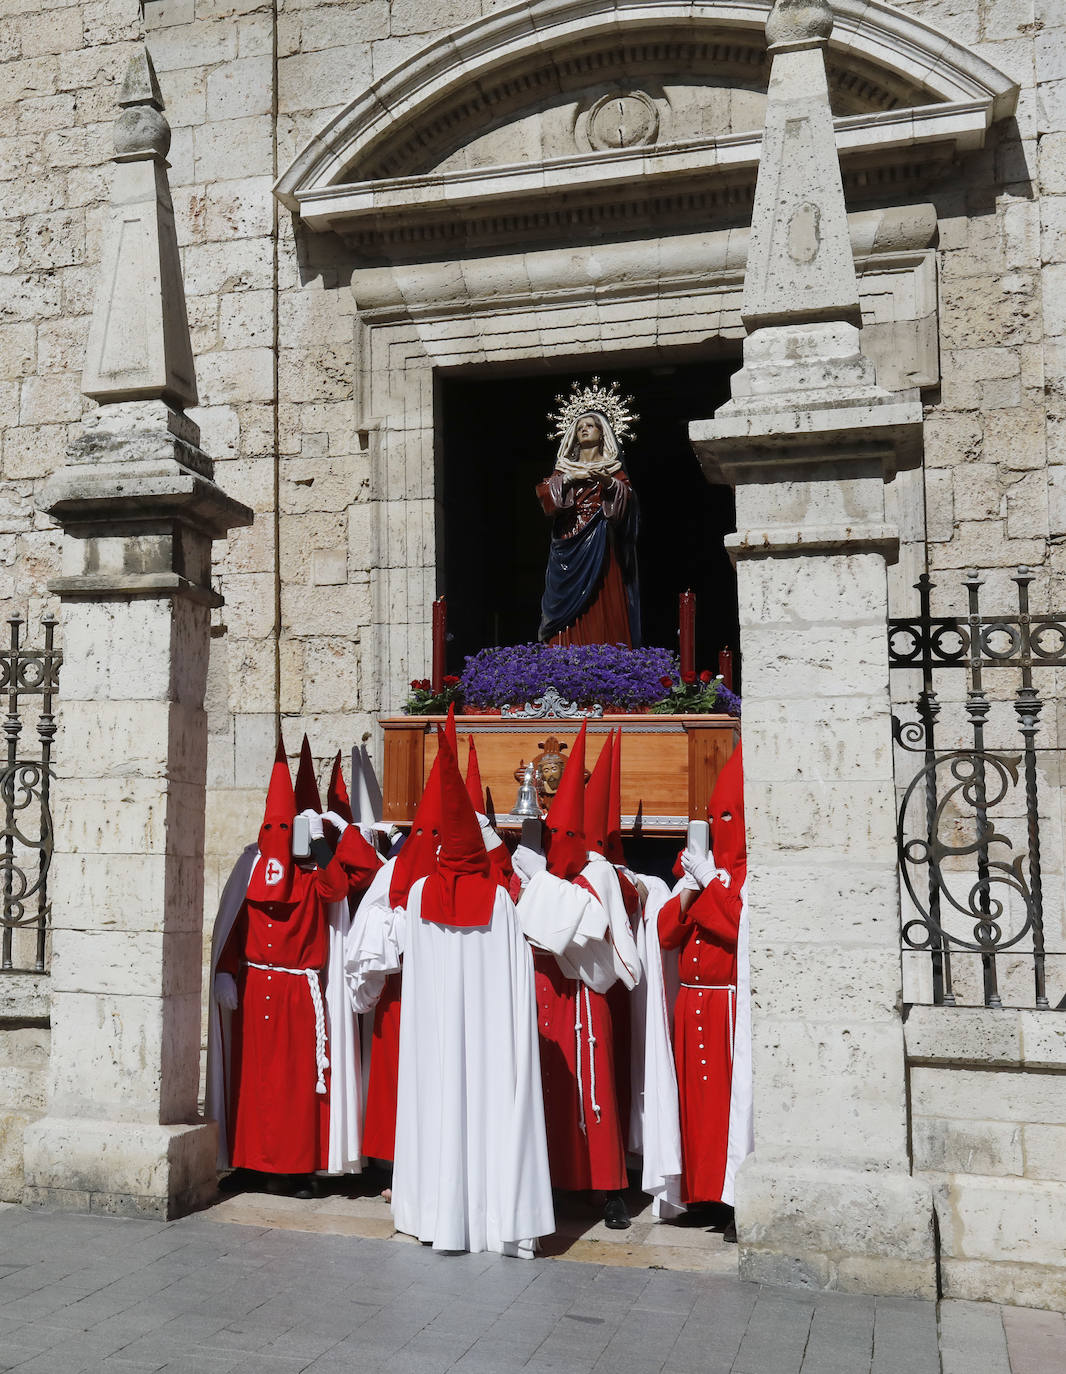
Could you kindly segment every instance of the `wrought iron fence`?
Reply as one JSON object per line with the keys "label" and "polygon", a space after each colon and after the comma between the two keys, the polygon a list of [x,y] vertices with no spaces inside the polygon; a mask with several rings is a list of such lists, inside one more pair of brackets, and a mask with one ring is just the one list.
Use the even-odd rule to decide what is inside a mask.
{"label": "wrought iron fence", "polygon": [[[9,647],[0,650],[0,695],[7,695],[7,713],[2,727],[6,738],[6,758],[0,778],[0,802],[4,812],[0,857],[3,891],[0,945],[0,966],[4,970],[15,968],[15,932],[35,932],[35,970],[45,971],[49,914],[48,879],[53,850],[53,835],[51,811],[52,751],[56,730],[53,708],[62,656],[54,644],[56,620],[50,615],[43,616],[44,648],[31,648],[21,644],[22,617],[9,617]],[[20,754],[24,725],[35,714],[36,758]]]}
{"label": "wrought iron fence", "polygon": [[[893,715],[893,736],[904,755],[919,756],[922,764],[902,788],[897,827],[897,850],[906,906],[902,931],[903,949],[929,952],[934,1004],[956,1005],[955,955],[979,959],[981,996],[986,1007],[1001,1007],[1000,968],[1008,955],[1015,972],[1020,960],[1028,967],[1034,1006],[1048,1008],[1044,878],[1042,859],[1040,754],[1057,767],[1063,756],[1059,747],[1037,745],[1044,703],[1033,680],[1035,671],[1066,667],[1066,615],[1031,613],[1029,591],[1036,574],[1023,565],[1014,574],[1018,608],[1006,615],[986,615],[981,605],[982,575],[972,570],[962,578],[968,604],[966,615],[934,616],[932,606],[933,583],[925,573],[918,582],[919,616],[889,620],[889,667],[921,671],[922,686],[915,703],[918,720],[904,721]],[[954,725],[946,725],[934,680],[944,672],[966,674],[965,699]],[[1016,742],[1009,748],[990,748],[987,740],[993,708],[999,709],[998,730],[1010,730]],[[1017,675],[1013,693],[1009,683],[993,676],[1008,668]]]}

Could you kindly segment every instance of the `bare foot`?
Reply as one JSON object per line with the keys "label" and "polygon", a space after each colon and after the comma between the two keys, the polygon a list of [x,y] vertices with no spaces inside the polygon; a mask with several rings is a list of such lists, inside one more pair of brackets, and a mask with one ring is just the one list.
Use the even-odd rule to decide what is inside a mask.
{"label": "bare foot", "polygon": [[391,1202],[392,1194],[391,1186],[382,1189],[380,1196],[387,1202]]}

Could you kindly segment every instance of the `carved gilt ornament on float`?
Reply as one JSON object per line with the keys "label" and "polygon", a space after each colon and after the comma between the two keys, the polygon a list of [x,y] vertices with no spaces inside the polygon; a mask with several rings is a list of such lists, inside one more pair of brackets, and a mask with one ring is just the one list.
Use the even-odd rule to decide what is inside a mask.
{"label": "carved gilt ornament on float", "polygon": [[[765,27],[772,0],[727,0],[695,6],[685,0],[536,0],[493,12],[432,42],[348,102],[303,148],[275,185],[277,197],[311,229],[337,230],[363,244],[412,251],[454,239],[551,236],[574,225],[623,219],[628,227],[698,218],[704,223],[749,205],[758,169],[768,73]],[[983,146],[991,123],[1013,114],[1019,88],[1008,76],[944,33],[877,0],[836,0],[826,62],[845,186],[874,190],[883,182],[913,198],[945,173],[958,155]],[[346,93],[337,90],[322,102],[339,106]]]}

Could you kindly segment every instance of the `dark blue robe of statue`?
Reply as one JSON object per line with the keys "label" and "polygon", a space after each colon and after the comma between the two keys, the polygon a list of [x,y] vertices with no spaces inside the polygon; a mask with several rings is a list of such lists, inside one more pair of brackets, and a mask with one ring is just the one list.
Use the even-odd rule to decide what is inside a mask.
{"label": "dark blue robe of statue", "polygon": [[639,647],[641,638],[636,556],[637,516],[636,499],[626,479],[617,481],[606,493],[596,482],[581,483],[564,489],[562,475],[556,472],[537,488],[545,512],[554,517],[541,610],[540,641],[546,641],[574,626],[580,617],[587,614],[599,597],[603,602],[603,615],[594,618],[600,628],[595,639],[581,638],[579,642],[626,642]]}

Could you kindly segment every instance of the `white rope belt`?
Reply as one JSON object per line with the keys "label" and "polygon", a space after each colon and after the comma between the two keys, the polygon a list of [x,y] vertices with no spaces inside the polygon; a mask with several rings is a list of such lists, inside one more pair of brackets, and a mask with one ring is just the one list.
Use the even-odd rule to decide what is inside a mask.
{"label": "white rope belt", "polygon": [[731,1063],[733,1056],[733,1044],[735,1032],[735,1008],[737,989],[736,985],[713,985],[681,982],[680,986],[687,989],[706,990],[724,990],[730,993],[728,1006],[729,1014],[729,1048]]}
{"label": "white rope belt", "polygon": [[583,1028],[581,1003],[582,995],[584,995],[590,1078],[590,1103],[597,1122],[601,1121],[601,1109],[596,1099],[596,1083],[595,1050],[597,1039],[593,1033],[589,989],[578,980],[574,980],[577,991],[576,1004],[575,1036],[576,1044],[576,1073],[579,1103],[579,1128],[583,1134],[587,1134],[584,1100],[584,1090],[582,1070],[582,1050],[581,1033]]}
{"label": "white rope belt", "polygon": [[304,977],[310,992],[315,1018],[316,1094],[325,1095],[327,1090],[324,1078],[324,1070],[330,1066],[325,1049],[326,1038],[325,1013],[321,993],[320,970],[312,968],[291,968],[275,965],[258,963],[248,960],[248,967],[269,972],[277,972]]}

